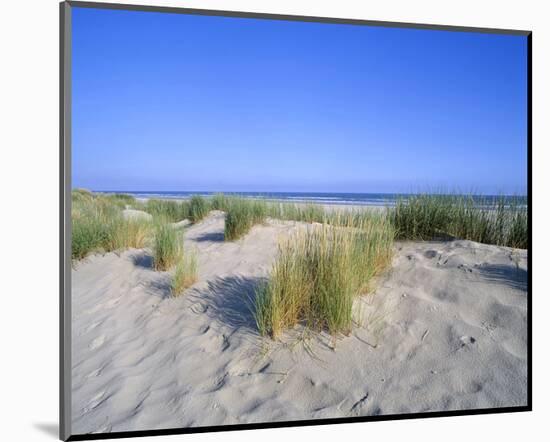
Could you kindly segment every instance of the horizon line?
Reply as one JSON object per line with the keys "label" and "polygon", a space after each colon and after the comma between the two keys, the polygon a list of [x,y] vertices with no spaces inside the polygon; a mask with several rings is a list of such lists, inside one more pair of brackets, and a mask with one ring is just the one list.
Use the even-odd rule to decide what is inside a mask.
{"label": "horizon line", "polygon": [[371,191],[367,192],[351,191],[286,191],[268,190],[264,191],[246,190],[225,190],[200,190],[196,189],[192,190],[141,190],[97,189],[90,189],[79,187],[72,187],[73,191],[78,189],[87,190],[92,192],[121,193],[187,193],[191,194],[196,193],[204,193],[213,194],[220,193],[245,194],[249,193],[258,194],[332,194],[336,195],[340,194],[359,195],[413,195],[420,194],[443,195],[460,195],[483,196],[516,196],[527,197],[529,193],[495,193],[475,192],[449,191],[424,191],[402,192],[383,192]]}

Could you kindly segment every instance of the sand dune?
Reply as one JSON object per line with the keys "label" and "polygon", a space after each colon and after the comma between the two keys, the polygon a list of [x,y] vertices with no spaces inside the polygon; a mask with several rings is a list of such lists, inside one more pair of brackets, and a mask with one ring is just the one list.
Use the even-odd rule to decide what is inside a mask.
{"label": "sand dune", "polygon": [[214,212],[202,222],[186,229],[185,249],[197,251],[200,280],[180,298],[170,298],[170,275],[151,270],[152,258],[146,249],[92,256],[77,264],[72,273],[73,433],[137,430],[365,415],[523,405],[527,399],[527,292],[527,251],[463,241],[397,243],[392,268],[377,281],[377,291],[356,301],[357,326],[350,336],[337,339],[296,329],[277,342],[259,337],[248,305],[257,283],[266,277],[277,252],[277,241],[303,225],[272,220],[254,228],[246,237],[234,243],[223,242],[223,212]]}

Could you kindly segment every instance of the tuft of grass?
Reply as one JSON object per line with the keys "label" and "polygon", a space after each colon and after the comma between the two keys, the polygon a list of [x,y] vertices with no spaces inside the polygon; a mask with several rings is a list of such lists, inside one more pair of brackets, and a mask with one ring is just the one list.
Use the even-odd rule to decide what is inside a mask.
{"label": "tuft of grass", "polygon": [[417,195],[406,199],[402,198],[397,201],[395,208],[389,210],[389,214],[397,231],[397,238],[401,239],[424,240],[432,239],[438,235],[443,234],[442,229],[449,224],[451,217],[451,211],[452,205],[450,200],[444,196],[434,195]]}
{"label": "tuft of grass", "polygon": [[526,206],[521,198],[487,198],[457,195],[416,195],[398,200],[395,208],[389,209],[388,214],[397,232],[398,239],[419,240],[427,240],[445,236],[450,236],[482,243],[519,248],[527,248],[528,242],[528,215]]}
{"label": "tuft of grass", "polygon": [[222,193],[217,193],[212,196],[210,201],[211,209],[214,210],[226,211],[229,205],[229,200],[231,199],[227,197]]}
{"label": "tuft of grass", "polygon": [[261,200],[247,200],[244,198],[232,198],[227,206],[226,211],[224,237],[226,241],[232,241],[240,238],[248,232],[255,224],[264,223],[268,212],[266,203]]}
{"label": "tuft of grass", "polygon": [[153,253],[153,265],[155,270],[160,271],[166,271],[173,267],[178,261],[182,259],[183,253],[183,239],[181,233],[165,222],[161,222],[157,221],[154,230],[152,245]]}
{"label": "tuft of grass", "polygon": [[208,213],[209,209],[207,201],[202,197],[198,195],[191,196],[189,203],[189,216],[191,220],[196,223],[204,218]]}
{"label": "tuft of grass", "polygon": [[72,258],[77,260],[81,259],[94,252],[109,251],[109,240],[112,236],[107,225],[98,217],[72,219],[72,236],[71,241],[72,247]]}
{"label": "tuft of grass", "polygon": [[77,188],[72,190],[71,195],[73,203],[73,205],[76,201],[77,205],[80,202],[88,201],[94,198],[93,194],[90,190],[81,188]]}
{"label": "tuft of grass", "polygon": [[126,220],[118,220],[113,227],[110,247],[114,250],[120,249],[133,248],[139,249],[147,246],[152,230],[152,224],[149,220],[139,219],[128,219]]}
{"label": "tuft of grass", "polygon": [[127,194],[120,193],[116,193],[114,194],[108,194],[104,196],[108,199],[109,199],[115,203],[122,204],[125,206],[127,205],[131,205],[136,203],[136,200],[134,196]]}
{"label": "tuft of grass", "polygon": [[189,210],[189,202],[185,201],[162,200],[158,199],[148,199],[143,208],[143,209],[154,217],[160,219],[173,222],[177,222],[190,217]]}
{"label": "tuft of grass", "polygon": [[354,298],[368,289],[373,277],[386,268],[391,259],[394,231],[392,226],[385,216],[377,214],[364,215],[359,224],[350,222],[355,219],[348,215],[333,218],[334,225],[311,226],[301,231],[280,246],[278,258],[274,264],[268,282],[258,288],[255,301],[255,318],[260,334],[276,338],[286,329],[302,323],[314,329],[326,329],[332,334],[349,333],[352,325],[352,310]]}
{"label": "tuft of grass", "polygon": [[326,216],[324,208],[318,204],[310,203],[299,204],[285,203],[270,203],[268,206],[268,214],[273,218],[285,220],[300,221],[311,223],[314,222],[322,223],[326,220]]}
{"label": "tuft of grass", "polygon": [[173,296],[178,296],[197,281],[197,263],[195,255],[184,254],[182,258],[177,262],[171,286],[171,291]]}
{"label": "tuft of grass", "polygon": [[516,208],[510,218],[508,229],[506,242],[509,247],[527,249],[529,244],[528,225],[528,215],[526,209]]}
{"label": "tuft of grass", "polygon": [[72,196],[72,239],[72,259],[81,259],[93,252],[106,252],[129,248],[142,248],[146,246],[151,230],[151,223],[146,220],[132,219],[123,219],[122,210],[119,203],[115,202],[112,198],[81,191],[73,191]]}
{"label": "tuft of grass", "polygon": [[72,235],[71,239],[72,249],[71,254],[73,259],[81,259],[93,252],[110,251],[117,249],[114,240],[119,225],[124,222],[120,208],[113,204],[105,198],[96,196],[91,193],[82,191],[74,191],[72,194],[72,211],[71,215],[72,227]]}

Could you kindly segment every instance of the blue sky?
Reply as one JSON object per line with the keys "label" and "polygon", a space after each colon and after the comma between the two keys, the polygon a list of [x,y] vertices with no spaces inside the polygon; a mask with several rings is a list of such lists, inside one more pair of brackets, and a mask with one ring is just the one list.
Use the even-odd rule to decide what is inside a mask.
{"label": "blue sky", "polygon": [[527,185],[527,37],[503,35],[358,26],[93,9],[73,7],[72,124],[73,186],[101,190],[153,190],[355,192],[405,192],[438,189],[498,193],[525,193]]}

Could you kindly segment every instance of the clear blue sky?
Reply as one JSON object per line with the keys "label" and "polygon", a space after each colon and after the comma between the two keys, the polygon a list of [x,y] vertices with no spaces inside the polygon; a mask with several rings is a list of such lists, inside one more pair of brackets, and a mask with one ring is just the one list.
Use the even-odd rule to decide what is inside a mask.
{"label": "clear blue sky", "polygon": [[73,186],[99,190],[141,190],[403,192],[448,189],[489,193],[525,193],[527,184],[527,37],[404,29],[92,9],[74,7],[73,12]]}

